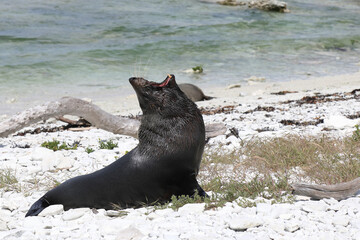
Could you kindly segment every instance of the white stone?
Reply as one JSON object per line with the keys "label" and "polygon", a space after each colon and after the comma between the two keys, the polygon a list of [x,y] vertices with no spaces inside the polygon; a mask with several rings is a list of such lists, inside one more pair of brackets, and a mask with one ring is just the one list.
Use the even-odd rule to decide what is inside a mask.
{"label": "white stone", "polygon": [[51,150],[43,147],[35,147],[32,151],[30,156],[31,160],[36,161],[43,161],[43,159],[51,159],[53,155],[54,151]]}
{"label": "white stone", "polygon": [[332,223],[334,224],[332,225],[337,225],[345,227],[349,224],[349,218],[347,216],[341,215],[336,214],[333,218]]}
{"label": "white stone", "polygon": [[126,239],[133,240],[138,240],[142,239],[145,235],[138,229],[132,226],[129,226],[118,233],[116,240],[122,240]]}
{"label": "white stone", "polygon": [[247,229],[257,227],[263,224],[263,220],[261,218],[253,216],[247,216],[243,215],[245,216],[239,216],[235,219],[232,219],[229,223],[229,228],[235,231],[243,231]]}
{"label": "white stone", "polygon": [[205,207],[205,203],[193,203],[191,204],[187,204],[178,209],[178,211],[180,215],[187,214],[193,214],[202,213],[204,211]]}
{"label": "white stone", "polygon": [[356,219],[352,219],[350,222],[350,223],[352,227],[360,230],[360,218],[354,218]]}
{"label": "white stone", "polygon": [[358,120],[352,120],[342,115],[333,115],[324,119],[324,125],[326,128],[343,129],[347,127],[354,127],[357,123],[358,125]]}
{"label": "white stone", "polygon": [[272,205],[267,203],[258,203],[256,206],[256,211],[257,215],[262,215],[260,216],[269,215],[272,209]]}
{"label": "white stone", "polygon": [[280,217],[280,215],[290,214],[291,212],[292,206],[289,204],[275,204],[277,205],[273,205],[273,207],[271,209],[270,216],[276,219]]}
{"label": "white stone", "polygon": [[303,207],[302,205],[302,210],[306,212],[326,211],[329,209],[329,205],[328,205],[322,201],[307,201],[309,202],[304,202]]}
{"label": "white stone", "polygon": [[8,230],[7,223],[4,221],[0,220],[0,231],[7,231]]}
{"label": "white stone", "polygon": [[360,239],[360,230],[358,231],[353,234],[352,235],[352,239],[356,239],[356,240]]}
{"label": "white stone", "polygon": [[278,233],[280,233],[284,232],[285,228],[285,227],[284,223],[280,220],[274,220],[270,222],[267,226],[268,227],[274,231]]}
{"label": "white stone", "polygon": [[166,240],[178,240],[179,238],[179,236],[180,234],[176,232],[172,231],[168,231],[164,233],[163,234],[163,239]]}
{"label": "white stone", "polygon": [[55,205],[51,205],[43,210],[44,211],[40,212],[38,216],[42,217],[47,216],[51,216],[61,214],[64,210],[63,205],[59,204]]}
{"label": "white stone", "polygon": [[62,218],[64,221],[69,221],[77,219],[83,216],[86,212],[90,212],[90,209],[86,208],[80,208],[76,209],[71,209],[63,213]]}
{"label": "white stone", "polygon": [[28,217],[24,219],[23,223],[23,227],[26,228],[33,229],[42,228],[44,227],[44,223],[42,218],[38,217]]}
{"label": "white stone", "polygon": [[299,228],[300,230],[300,226],[298,222],[296,221],[288,221],[290,222],[286,222],[285,225],[285,231],[290,232],[294,232],[298,230]]}
{"label": "white stone", "polygon": [[246,233],[241,233],[236,236],[236,240],[254,240],[259,238],[256,238],[255,234],[251,233],[244,232]]}
{"label": "white stone", "polygon": [[120,214],[120,212],[115,210],[107,210],[105,213],[106,216],[111,217],[118,217]]}
{"label": "white stone", "polygon": [[7,222],[9,222],[11,219],[11,211],[9,210],[4,209],[0,209],[0,221]]}
{"label": "white stone", "polygon": [[148,221],[149,220],[154,220],[160,218],[161,218],[163,217],[153,212],[151,213],[147,216]]}
{"label": "white stone", "polygon": [[56,169],[69,169],[73,166],[74,162],[74,159],[67,157],[62,157],[64,158],[59,158],[59,161],[56,166]]}
{"label": "white stone", "polygon": [[16,201],[13,199],[4,199],[2,205],[1,203],[1,208],[11,210],[9,211],[14,211],[14,210],[19,208],[18,201]]}
{"label": "white stone", "polygon": [[174,211],[170,208],[166,208],[164,209],[156,210],[155,213],[160,216],[164,216],[165,217],[170,215],[174,213]]}

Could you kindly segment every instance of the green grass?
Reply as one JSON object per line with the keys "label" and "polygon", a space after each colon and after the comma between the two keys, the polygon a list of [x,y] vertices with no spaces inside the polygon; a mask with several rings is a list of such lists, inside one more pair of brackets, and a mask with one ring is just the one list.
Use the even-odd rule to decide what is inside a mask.
{"label": "green grass", "polygon": [[85,152],[89,154],[95,151],[95,150],[89,147],[88,146],[85,150]]}
{"label": "green grass", "polygon": [[100,150],[101,149],[107,149],[111,150],[119,146],[118,145],[118,144],[113,142],[112,140],[108,140],[108,141],[101,140],[99,139]]}
{"label": "green grass", "polygon": [[67,145],[64,141],[61,145],[59,141],[55,140],[51,141],[47,141],[41,144],[41,147],[44,147],[54,151],[63,150],[76,150],[78,146],[77,144],[73,144],[72,146]]}

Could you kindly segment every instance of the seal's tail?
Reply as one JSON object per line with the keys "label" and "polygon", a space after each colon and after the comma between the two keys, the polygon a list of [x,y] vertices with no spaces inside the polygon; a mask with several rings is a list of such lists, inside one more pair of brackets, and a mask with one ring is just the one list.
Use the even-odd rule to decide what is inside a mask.
{"label": "seal's tail", "polygon": [[25,217],[32,216],[36,216],[44,209],[50,205],[50,204],[46,199],[42,197],[33,204],[30,208],[25,216]]}

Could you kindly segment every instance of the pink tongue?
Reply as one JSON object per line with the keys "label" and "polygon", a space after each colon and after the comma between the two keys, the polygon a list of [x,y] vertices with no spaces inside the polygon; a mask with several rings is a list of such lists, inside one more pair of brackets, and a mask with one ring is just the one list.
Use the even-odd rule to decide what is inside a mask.
{"label": "pink tongue", "polygon": [[163,83],[159,85],[159,87],[163,87],[167,85],[169,83],[170,77],[168,77]]}

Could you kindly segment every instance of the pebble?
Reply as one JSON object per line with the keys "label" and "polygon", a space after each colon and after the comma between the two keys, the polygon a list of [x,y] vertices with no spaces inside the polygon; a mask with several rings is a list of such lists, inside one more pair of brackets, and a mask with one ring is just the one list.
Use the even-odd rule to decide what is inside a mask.
{"label": "pebble", "polygon": [[259,217],[249,216],[245,215],[243,216],[239,216],[235,219],[232,219],[229,223],[229,227],[231,230],[238,231],[243,231],[247,229],[257,227],[263,224],[263,220]]}
{"label": "pebble", "polygon": [[4,221],[0,220],[0,231],[7,231],[8,230],[7,223]]}
{"label": "pebble", "polygon": [[177,210],[180,215],[185,214],[198,214],[203,212],[205,208],[205,203],[196,203],[192,204],[187,204]]}
{"label": "pebble", "polygon": [[58,204],[56,205],[51,205],[43,210],[44,211],[40,212],[38,216],[42,217],[47,216],[59,215],[60,214],[64,211],[63,205]]}
{"label": "pebble", "polygon": [[329,209],[329,205],[322,201],[308,201],[303,203],[302,210],[306,212],[314,212],[318,211],[320,212],[327,211]]}
{"label": "pebble", "polygon": [[63,213],[62,218],[64,221],[71,221],[79,218],[83,216],[86,212],[90,212],[90,209],[86,208],[80,208],[76,209],[71,209]]}
{"label": "pebble", "polygon": [[128,226],[130,227],[124,229],[118,233],[116,240],[121,240],[125,239],[134,240],[138,240],[142,239],[145,235],[138,229],[132,226]]}

